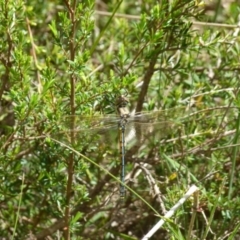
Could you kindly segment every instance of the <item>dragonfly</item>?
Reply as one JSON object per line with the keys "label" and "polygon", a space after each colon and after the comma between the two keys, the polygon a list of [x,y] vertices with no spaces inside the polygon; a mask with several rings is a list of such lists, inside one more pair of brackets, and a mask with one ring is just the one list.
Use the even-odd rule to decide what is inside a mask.
{"label": "dragonfly", "polygon": [[[120,174],[120,178],[121,182],[120,187],[120,198],[122,199],[125,197],[126,193],[124,185],[125,177],[125,151],[126,153],[125,146],[125,136],[126,128],[130,125],[134,123],[136,124],[133,131],[137,132],[137,127],[139,131],[139,126],[136,125],[140,125],[143,129],[144,125],[147,128],[152,127],[153,129],[154,125],[154,121],[156,124],[156,120],[158,120],[157,124],[160,126],[165,127],[171,122],[163,119],[159,123],[159,114],[162,113],[162,118],[167,117],[163,115],[164,111],[155,112],[149,113],[138,113],[131,117],[130,112],[128,106],[129,102],[127,98],[122,95],[117,99],[116,104],[116,110],[118,114],[119,118],[118,124],[119,138],[119,142],[120,164],[121,162],[120,169],[121,167]],[[165,111],[165,115],[166,115],[167,111]],[[156,129],[153,130],[156,131]]]}
{"label": "dragonfly", "polygon": [[[199,111],[199,115],[192,113],[184,106],[165,110],[161,110],[137,113],[131,113],[128,106],[129,105],[129,101],[127,97],[123,95],[117,97],[115,106],[117,114],[113,115],[95,116],[88,117],[76,115],[66,117],[65,123],[67,130],[63,133],[70,143],[71,133],[74,132],[74,136],[78,139],[78,136],[99,135],[107,135],[117,131],[119,145],[120,171],[120,184],[119,191],[121,199],[124,199],[126,195],[125,182],[126,142],[128,144],[134,141],[134,145],[142,147],[146,145],[146,142],[150,142],[154,137],[158,141],[171,134],[178,131],[178,127],[181,127],[184,122],[190,121],[193,117],[201,119],[207,119],[213,111],[213,109],[204,110],[203,112]],[[112,144],[112,138],[105,137],[104,142],[106,144]],[[69,128],[74,118],[75,123],[74,129]],[[221,108],[219,116],[222,116],[226,108]],[[57,135],[62,135],[62,131]],[[216,122],[215,117],[213,122]],[[81,138],[84,142],[84,137]]]}

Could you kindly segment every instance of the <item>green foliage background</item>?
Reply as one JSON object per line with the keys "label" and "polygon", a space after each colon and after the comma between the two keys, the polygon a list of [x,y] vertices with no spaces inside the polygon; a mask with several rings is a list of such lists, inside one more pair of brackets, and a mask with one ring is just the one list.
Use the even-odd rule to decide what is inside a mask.
{"label": "green foliage background", "polygon": [[[5,239],[141,239],[154,225],[166,212],[181,198],[192,183],[200,187],[198,202],[193,209],[193,199],[188,200],[151,239],[235,239],[239,230],[239,124],[239,52],[239,1],[191,1],[187,0],[137,1],[45,1],[41,0],[27,1],[0,0],[0,61],[1,82],[0,97],[1,124],[0,159],[0,238]],[[128,96],[131,111],[149,111],[157,122],[152,124],[153,131],[148,132],[138,149],[127,145],[126,157],[127,173],[126,184],[131,188],[123,202],[119,201],[118,185],[119,163],[116,133],[109,131],[93,131],[89,128],[97,122],[99,115],[108,115],[114,112],[115,98],[122,94]],[[161,114],[164,118],[159,115],[158,109],[171,109]],[[65,129],[86,129],[78,132]],[[67,148],[55,140],[68,144]],[[72,115],[80,115],[76,118],[67,118]],[[154,137],[150,144],[145,142]],[[197,213],[193,220],[193,212]],[[177,126],[172,123],[178,121]]]}

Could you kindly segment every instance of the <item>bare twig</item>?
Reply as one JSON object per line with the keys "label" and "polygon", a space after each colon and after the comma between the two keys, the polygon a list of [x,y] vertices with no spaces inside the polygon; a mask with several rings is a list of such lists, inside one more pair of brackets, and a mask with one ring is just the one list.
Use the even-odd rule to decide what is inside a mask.
{"label": "bare twig", "polygon": [[[70,228],[69,223],[70,225],[71,211],[70,202],[72,195],[73,173],[74,175],[74,153],[71,153],[68,160],[67,165],[67,169],[68,175],[66,191],[66,200],[65,217],[64,215],[65,221],[65,227],[64,236],[65,240],[70,240]],[[75,46],[76,38],[75,40],[76,32],[76,25],[77,23],[75,14],[76,10],[77,2],[76,0],[72,1],[72,6],[70,6],[68,0],[64,0],[65,3],[69,12],[69,16],[71,23],[69,46],[70,60],[74,62],[75,58],[75,50],[76,52]],[[70,82],[71,89],[70,98],[71,114],[75,116],[75,84],[76,78],[74,73],[72,73],[69,80]],[[75,132],[71,131],[71,143],[74,144],[75,140]],[[71,125],[71,129],[75,129],[75,118],[72,118]]]}
{"label": "bare twig", "polygon": [[181,207],[186,200],[195,192],[199,190],[199,188],[194,185],[193,184],[190,188],[182,198],[172,207],[158,223],[141,239],[143,240],[147,240],[151,238],[161,226],[165,223],[165,219],[167,219],[173,216],[173,215],[179,207]]}
{"label": "bare twig", "polygon": [[158,201],[160,204],[161,209],[163,214],[166,214],[167,211],[166,210],[164,203],[162,199],[162,195],[160,190],[155,180],[149,170],[145,167],[143,163],[140,163],[139,166],[145,174],[146,177],[148,182],[149,182],[150,188],[153,190],[151,191],[154,198],[157,197]]}
{"label": "bare twig", "polygon": [[36,52],[36,45],[35,45],[32,32],[29,20],[30,19],[26,18],[26,22],[28,31],[31,44],[32,48],[31,50],[32,50],[31,52],[33,57],[33,61],[36,68],[37,77],[38,83],[38,92],[41,93],[42,91],[42,86],[40,74],[39,69],[37,57]]}
{"label": "bare twig", "polygon": [[[206,22],[192,21],[192,24],[197,26],[210,27],[225,28],[229,29],[240,28],[240,26],[232,24],[226,24],[218,23]],[[117,13],[116,12],[115,17],[128,19],[131,20],[140,20],[141,18],[142,17],[138,15],[134,15],[126,14]],[[103,11],[95,11],[95,14],[103,16],[111,16],[112,14],[111,12]]]}
{"label": "bare twig", "polygon": [[194,198],[193,211],[191,219],[189,226],[187,240],[193,239],[192,238],[192,232],[194,224],[194,222],[196,218],[197,211],[199,207],[199,191],[197,191],[193,193]]}

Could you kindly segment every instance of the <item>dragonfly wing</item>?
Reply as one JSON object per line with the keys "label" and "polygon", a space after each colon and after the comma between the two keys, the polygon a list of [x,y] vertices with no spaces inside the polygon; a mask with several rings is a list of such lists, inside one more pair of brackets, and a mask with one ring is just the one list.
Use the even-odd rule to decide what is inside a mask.
{"label": "dragonfly wing", "polygon": [[[54,138],[68,143],[76,141],[94,141],[95,138],[99,140],[100,136],[105,136],[106,139],[112,137],[108,137],[114,133],[118,127],[118,123],[119,119],[115,116],[105,117],[85,117],[76,115],[78,116],[69,116],[64,118],[59,124],[58,129],[55,129],[50,135]],[[110,140],[106,141],[110,143]]]}
{"label": "dragonfly wing", "polygon": [[188,110],[184,107],[179,107],[177,108],[169,109],[161,111],[145,112],[132,116],[128,119],[128,123],[126,129],[126,141],[134,141],[136,145],[141,145],[145,142],[162,141],[160,140],[173,138],[174,139],[178,138],[182,134],[190,134],[185,132],[185,127],[185,126],[189,126],[186,129],[190,129],[189,128],[190,123],[192,127],[191,130],[200,131],[198,124],[199,125],[203,126],[202,122],[204,121],[209,124],[209,119],[215,120],[219,120],[223,117],[227,110],[228,112],[226,116],[228,116],[235,111],[236,113],[236,109],[228,109],[226,107],[212,108],[194,111],[192,110]]}
{"label": "dragonfly wing", "polygon": [[179,107],[175,108],[170,108],[172,109],[163,110],[148,112],[135,113],[135,115],[130,117],[129,120],[129,122],[133,121],[136,122],[147,123],[162,122],[173,121],[178,122],[176,121],[181,121],[181,118],[185,116],[187,113],[186,107]]}
{"label": "dragonfly wing", "polygon": [[127,124],[126,128],[125,141],[126,143],[131,145],[132,146],[138,146],[143,145],[149,143],[159,142],[164,139],[172,138],[177,136],[179,129],[181,126],[181,124],[168,120],[170,121],[154,122],[133,122],[133,121]]}

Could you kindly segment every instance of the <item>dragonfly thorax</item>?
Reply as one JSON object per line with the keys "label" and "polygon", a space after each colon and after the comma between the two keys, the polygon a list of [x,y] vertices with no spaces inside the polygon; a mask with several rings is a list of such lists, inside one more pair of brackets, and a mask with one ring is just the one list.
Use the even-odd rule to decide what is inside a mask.
{"label": "dragonfly thorax", "polygon": [[116,101],[116,109],[118,113],[121,118],[125,118],[125,119],[129,117],[130,115],[130,114],[129,110],[127,106],[129,103],[128,99],[124,96],[123,95],[119,97]]}

